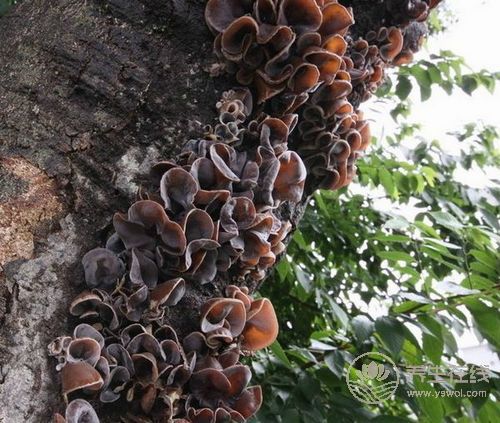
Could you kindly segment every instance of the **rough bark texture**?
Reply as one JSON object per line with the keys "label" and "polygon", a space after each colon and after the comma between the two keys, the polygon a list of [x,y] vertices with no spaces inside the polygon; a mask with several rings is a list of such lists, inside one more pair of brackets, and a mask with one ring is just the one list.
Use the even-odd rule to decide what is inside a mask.
{"label": "rough bark texture", "polygon": [[0,200],[0,397],[0,422],[9,423],[48,422],[53,411],[62,409],[56,371],[46,355],[46,345],[54,335],[68,333],[74,324],[67,319],[68,301],[81,289],[75,286],[83,280],[79,261],[86,250],[101,244],[108,232],[113,212],[126,209],[150,164],[159,158],[173,157],[187,139],[215,117],[214,105],[224,87],[222,81],[214,81],[206,71],[215,60],[211,48],[211,37],[203,22],[204,1],[198,0],[147,1],[127,0],[97,1],[25,1],[0,21]]}
{"label": "rough bark texture", "polygon": [[[79,260],[86,251],[103,243],[110,231],[112,213],[125,210],[145,178],[149,165],[158,159],[173,158],[188,139],[201,133],[204,124],[211,123],[215,116],[214,106],[222,91],[232,86],[231,78],[212,79],[208,70],[216,61],[212,51],[212,36],[205,26],[203,16],[205,2],[201,0],[27,0],[0,20],[0,386],[0,423],[48,422],[53,412],[63,408],[54,365],[46,355],[46,346],[54,336],[70,333],[75,324],[67,316],[69,300],[81,289],[77,286],[84,280]],[[361,26],[369,26],[381,20],[376,7],[366,10],[366,0],[342,1],[362,11]],[[185,307],[173,319],[177,328],[194,324],[196,307]],[[296,224],[304,211],[302,204],[295,208],[282,207],[278,212]],[[193,306],[200,302],[201,290],[189,298]],[[360,28],[357,33],[364,33],[367,28]]]}

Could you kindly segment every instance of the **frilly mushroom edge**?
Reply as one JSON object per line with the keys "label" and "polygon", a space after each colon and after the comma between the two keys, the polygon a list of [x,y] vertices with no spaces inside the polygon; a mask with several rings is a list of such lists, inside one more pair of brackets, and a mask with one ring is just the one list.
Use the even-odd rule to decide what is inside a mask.
{"label": "frilly mushroom edge", "polygon": [[[151,168],[151,190],[140,190],[137,199],[125,213],[116,213],[113,218],[114,232],[103,247],[89,251],[81,258],[87,287],[71,303],[69,313],[80,321],[71,336],[58,337],[48,346],[49,354],[56,359],[64,398],[68,405],[64,415],[54,414],[55,423],[99,422],[92,404],[121,404],[120,419],[125,422],[175,421],[197,423],[231,421],[244,422],[257,412],[262,402],[262,392],[259,386],[250,386],[251,372],[239,358],[271,345],[278,335],[279,323],[270,299],[252,297],[244,281],[261,281],[285,249],[284,240],[292,229],[292,222],[281,218],[280,207],[286,203],[297,205],[317,188],[338,189],[350,183],[356,172],[355,163],[370,143],[370,128],[358,107],[383,83],[385,68],[410,62],[425,33],[420,25],[440,0],[398,0],[384,3],[385,25],[354,37],[355,13],[345,0],[208,0],[205,12],[206,23],[215,36],[214,47],[216,55],[241,86],[225,92],[216,106],[219,121],[206,127],[204,136],[187,142],[177,159],[159,162]],[[191,292],[203,292],[198,303],[199,325],[181,338],[171,323],[171,315],[186,305]]]}

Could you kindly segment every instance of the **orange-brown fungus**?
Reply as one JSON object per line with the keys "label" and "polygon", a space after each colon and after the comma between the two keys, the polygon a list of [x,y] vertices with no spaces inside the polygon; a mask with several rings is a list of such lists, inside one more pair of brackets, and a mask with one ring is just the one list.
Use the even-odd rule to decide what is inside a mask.
{"label": "orange-brown fungus", "polygon": [[355,24],[355,0],[208,0],[205,13],[206,23],[215,36],[215,53],[242,86],[225,92],[217,105],[218,119],[199,139],[189,140],[177,159],[162,161],[151,167],[151,190],[140,190],[136,203],[113,217],[114,231],[103,248],[94,248],[81,259],[87,288],[72,301],[69,312],[81,321],[71,336],[57,337],[49,346],[49,354],[55,357],[61,376],[63,396],[70,401],[64,416],[55,414],[55,423],[98,423],[98,416],[86,398],[97,404],[119,403],[117,420],[128,422],[170,421],[199,423],[244,422],[257,412],[262,402],[262,392],[259,386],[250,386],[251,370],[240,362],[240,356],[267,347],[275,341],[280,327],[270,299],[253,299],[247,286],[256,287],[286,248],[284,241],[293,228],[289,210],[307,201],[307,195],[318,188],[339,189],[355,178],[355,162],[370,143],[370,129],[359,108],[383,82],[386,67],[410,62],[425,34],[422,23],[439,0],[394,0],[377,2],[382,20],[364,33]]}

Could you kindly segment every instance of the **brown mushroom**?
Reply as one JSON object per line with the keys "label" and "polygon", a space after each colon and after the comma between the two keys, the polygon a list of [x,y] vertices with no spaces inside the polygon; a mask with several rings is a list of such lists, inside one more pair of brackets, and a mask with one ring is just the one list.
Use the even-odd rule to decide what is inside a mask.
{"label": "brown mushroom", "polygon": [[221,399],[226,398],[231,390],[231,383],[222,371],[211,368],[207,368],[197,372],[193,373],[192,377],[189,384],[191,390],[201,404],[205,406],[211,407],[219,402]]}
{"label": "brown mushroom", "polygon": [[73,338],[91,338],[98,342],[101,349],[104,348],[105,343],[104,338],[101,333],[92,326],[83,323],[76,326],[73,332]]}
{"label": "brown mushroom", "polygon": [[158,279],[158,269],[155,261],[146,254],[146,253],[134,248],[131,253],[132,258],[130,268],[130,281],[136,285],[144,285],[149,288],[153,288],[156,286]]}
{"label": "brown mushroom", "polygon": [[172,168],[163,175],[160,184],[160,192],[166,208],[168,210],[176,211],[181,210],[186,210],[191,208],[196,194],[198,190],[198,184],[191,174],[182,168]]}
{"label": "brown mushroom", "polygon": [[336,34],[344,35],[349,27],[354,21],[352,14],[348,9],[335,1],[325,6],[325,7],[322,11],[323,16],[321,26],[319,29],[319,33],[324,37]]}
{"label": "brown mushroom", "polygon": [[125,385],[129,382],[130,378],[130,374],[127,368],[120,366],[115,366],[111,371],[107,381],[106,382],[103,387],[99,397],[99,400],[104,403],[111,403],[116,401],[121,398],[121,394],[125,388]]}
{"label": "brown mushroom", "polygon": [[381,56],[388,61],[392,61],[400,53],[403,46],[403,36],[401,30],[395,27],[391,27],[388,31],[387,38],[388,44],[382,46],[380,49]]}
{"label": "brown mushroom", "polygon": [[99,420],[95,411],[91,405],[86,401],[82,399],[75,399],[69,403],[66,409],[65,416],[65,423],[99,423]]}
{"label": "brown mushroom", "polygon": [[240,414],[244,419],[248,419],[254,415],[260,408],[262,404],[262,390],[260,386],[253,386],[248,388],[241,394],[239,398],[234,401],[231,407]]}
{"label": "brown mushroom", "polygon": [[271,302],[266,297],[253,302],[250,311],[248,312],[247,319],[242,335],[243,339],[242,344],[242,348],[252,351],[258,350],[266,347],[273,343],[277,337],[279,328],[275,312]]}
{"label": "brown mushroom", "polygon": [[148,352],[140,353],[132,354],[131,356],[134,366],[134,371],[136,379],[143,384],[155,383],[158,378],[159,374],[158,366],[157,361],[154,355]]}
{"label": "brown mushroom", "polygon": [[315,0],[283,0],[280,4],[278,20],[278,24],[287,25],[291,26],[297,34],[316,31],[320,26],[322,19],[322,13]]}
{"label": "brown mushroom", "polygon": [[82,259],[85,275],[85,279],[88,287],[93,288],[100,286],[107,287],[114,285],[119,278],[124,274],[124,263],[111,251],[104,248],[96,248],[86,253]]}
{"label": "brown mushroom", "polygon": [[201,328],[202,332],[207,333],[223,328],[228,329],[232,337],[238,336],[244,328],[246,316],[246,312],[245,307],[242,301],[236,299],[222,298],[216,298],[209,300],[203,304],[201,312],[202,317],[201,324]]}
{"label": "brown mushroom", "polygon": [[279,201],[289,201],[295,203],[299,202],[301,200],[307,173],[306,169],[299,155],[292,151],[288,151],[279,156],[280,168],[274,184],[273,197]]}
{"label": "brown mushroom", "polygon": [[245,15],[250,9],[250,2],[237,0],[209,0],[205,10],[205,19],[209,27],[215,32],[222,32],[235,20],[239,17]]}
{"label": "brown mushroom", "polygon": [[76,362],[67,363],[63,368],[61,372],[62,388],[63,394],[66,398],[71,393],[82,390],[89,391],[97,391],[103,387],[103,379],[97,370],[88,363],[84,361],[78,361]]}
{"label": "brown mushroom", "polygon": [[180,278],[176,278],[157,285],[153,290],[150,295],[150,309],[157,309],[163,305],[170,306],[174,306],[181,300],[184,295],[186,290],[185,283],[184,279]]}
{"label": "brown mushroom", "polygon": [[101,351],[101,347],[98,342],[94,339],[90,338],[77,338],[70,342],[67,348],[67,357],[66,359],[68,363],[72,363],[82,361],[86,362],[92,366],[95,366],[100,357]]}

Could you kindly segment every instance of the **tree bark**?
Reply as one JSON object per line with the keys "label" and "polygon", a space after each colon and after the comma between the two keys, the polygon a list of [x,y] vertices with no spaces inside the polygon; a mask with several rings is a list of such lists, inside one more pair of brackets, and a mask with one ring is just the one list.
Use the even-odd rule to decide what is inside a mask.
{"label": "tree bark", "polygon": [[101,245],[109,232],[112,213],[127,209],[151,163],[160,158],[167,159],[175,156],[184,142],[215,117],[215,103],[228,83],[211,78],[207,71],[216,60],[212,52],[212,38],[204,24],[202,0],[86,0],[25,1],[0,20],[0,198],[0,423],[48,422],[53,412],[64,410],[54,365],[46,355],[46,346],[54,336],[70,333],[75,323],[69,321],[67,312],[70,299],[82,289],[75,286],[82,282],[81,257],[90,248]]}
{"label": "tree bark", "polygon": [[[46,346],[56,336],[70,333],[76,323],[67,317],[68,304],[84,280],[80,260],[85,252],[104,243],[111,231],[111,217],[115,211],[126,211],[138,188],[146,182],[147,170],[156,160],[174,158],[188,138],[202,135],[204,125],[212,122],[216,115],[215,104],[222,92],[233,85],[232,78],[213,78],[209,73],[217,61],[212,51],[212,37],[204,23],[205,0],[27,0],[0,20],[0,177],[0,423],[49,422],[53,413],[63,409],[55,367],[46,354]],[[391,24],[380,1],[342,0],[360,18],[350,34],[355,38],[368,30]],[[172,324],[180,333],[192,329],[200,302],[220,288],[216,280],[214,286],[192,291],[185,306],[177,309]],[[282,205],[275,214],[297,225],[307,202],[307,197],[297,206]],[[394,9],[407,0],[393,0],[385,2]]]}

